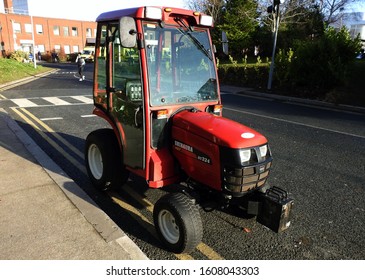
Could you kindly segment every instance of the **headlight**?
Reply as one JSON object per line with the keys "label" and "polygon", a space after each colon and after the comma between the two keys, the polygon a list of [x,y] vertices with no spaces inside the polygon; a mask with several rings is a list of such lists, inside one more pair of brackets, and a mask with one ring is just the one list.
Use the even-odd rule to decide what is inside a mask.
{"label": "headlight", "polygon": [[265,157],[267,153],[268,149],[267,145],[265,145],[260,147],[259,148],[261,157]]}
{"label": "headlight", "polygon": [[240,157],[241,163],[243,163],[249,161],[251,157],[251,150],[249,149],[245,150],[240,150]]}

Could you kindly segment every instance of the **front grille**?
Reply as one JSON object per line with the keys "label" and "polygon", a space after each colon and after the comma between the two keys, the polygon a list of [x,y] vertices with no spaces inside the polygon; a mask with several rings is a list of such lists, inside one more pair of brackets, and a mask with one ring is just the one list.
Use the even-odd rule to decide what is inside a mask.
{"label": "front grille", "polygon": [[269,174],[272,162],[271,163],[271,159],[269,161],[252,166],[243,167],[237,168],[226,166],[223,170],[223,188],[231,193],[245,193],[261,187],[265,184]]}

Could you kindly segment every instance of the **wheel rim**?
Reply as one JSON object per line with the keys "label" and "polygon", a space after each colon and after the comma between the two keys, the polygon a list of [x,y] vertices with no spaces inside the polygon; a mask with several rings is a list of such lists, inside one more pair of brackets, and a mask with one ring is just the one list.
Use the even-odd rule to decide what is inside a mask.
{"label": "wheel rim", "polygon": [[164,237],[169,243],[173,244],[177,243],[180,237],[180,233],[179,228],[176,222],[175,218],[171,212],[167,210],[163,210],[159,213],[158,217],[159,227],[161,232]]}
{"label": "wheel rim", "polygon": [[88,157],[89,167],[92,174],[94,178],[98,180],[102,177],[103,171],[103,162],[102,158],[101,153],[97,145],[93,144],[89,146],[88,153]]}

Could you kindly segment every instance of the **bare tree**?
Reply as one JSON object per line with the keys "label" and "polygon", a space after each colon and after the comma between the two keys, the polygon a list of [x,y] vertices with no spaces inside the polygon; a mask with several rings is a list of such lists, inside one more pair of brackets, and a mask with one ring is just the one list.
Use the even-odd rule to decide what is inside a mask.
{"label": "bare tree", "polygon": [[214,22],[218,22],[222,10],[226,2],[227,1],[221,0],[185,0],[186,3],[189,9],[201,12],[203,12],[213,17]]}
{"label": "bare tree", "polygon": [[[328,24],[338,21],[342,16],[346,8],[352,4],[364,0],[285,0],[280,4],[281,16],[281,21],[286,23],[295,24],[295,23],[300,24],[301,22],[297,20],[301,18],[305,19],[303,16],[307,12],[309,8],[316,8],[323,16],[324,21]],[[273,0],[257,0],[258,2],[260,12],[264,14],[268,6],[273,5]]]}
{"label": "bare tree", "polygon": [[361,0],[317,0],[319,8],[322,13],[325,17],[325,22],[329,24],[336,22],[342,17],[345,10],[349,5],[360,1]]}

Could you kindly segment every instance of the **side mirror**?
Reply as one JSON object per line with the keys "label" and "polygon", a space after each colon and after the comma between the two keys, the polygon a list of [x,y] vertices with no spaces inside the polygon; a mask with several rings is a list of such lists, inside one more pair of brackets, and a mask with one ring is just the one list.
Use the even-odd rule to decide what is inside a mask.
{"label": "side mirror", "polygon": [[227,36],[225,31],[222,31],[222,43],[223,53],[226,55],[228,55],[228,41]]}
{"label": "side mirror", "polygon": [[123,47],[127,48],[131,48],[135,47],[136,43],[136,39],[137,31],[135,20],[131,17],[122,17],[119,22],[119,32],[120,42]]}

